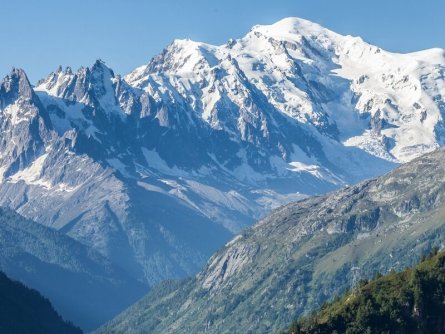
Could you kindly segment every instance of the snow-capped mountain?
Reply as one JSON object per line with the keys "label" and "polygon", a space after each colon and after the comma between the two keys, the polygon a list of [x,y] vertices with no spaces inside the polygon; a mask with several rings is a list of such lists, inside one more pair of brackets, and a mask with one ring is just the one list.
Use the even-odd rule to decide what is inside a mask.
{"label": "snow-capped mountain", "polygon": [[[437,49],[408,54],[389,53],[356,37],[339,35],[318,25],[301,19],[289,18],[269,26],[256,26],[242,39],[229,41],[226,45],[216,47],[211,45],[189,41],[174,41],[160,56],[156,57],[147,65],[139,68],[124,78],[132,85],[143,89],[156,98],[164,100],[170,98],[192,106],[194,111],[214,129],[223,129],[248,142],[261,142],[274,137],[273,117],[279,117],[283,115],[298,124],[304,124],[306,131],[315,130],[315,136],[322,134],[346,146],[358,147],[386,160],[407,161],[439,146],[442,132],[445,50]],[[280,154],[290,156],[293,152],[284,142]],[[325,153],[329,159],[329,151],[323,146]],[[280,128],[279,135],[285,136]]]}
{"label": "snow-capped mountain", "polygon": [[108,257],[135,277],[153,283],[168,277],[179,277],[196,271],[212,253],[230,237],[276,206],[312,194],[325,192],[388,171],[396,165],[442,145],[445,137],[443,117],[445,110],[445,50],[431,50],[410,54],[388,53],[355,37],[342,36],[303,19],[289,18],[268,26],[255,26],[245,37],[216,46],[185,40],[176,40],[148,63],[122,78],[99,60],[91,68],[81,68],[77,71],[60,68],[32,88],[22,70],[14,70],[0,86],[1,166],[0,204],[9,206],[25,216],[61,231]]}

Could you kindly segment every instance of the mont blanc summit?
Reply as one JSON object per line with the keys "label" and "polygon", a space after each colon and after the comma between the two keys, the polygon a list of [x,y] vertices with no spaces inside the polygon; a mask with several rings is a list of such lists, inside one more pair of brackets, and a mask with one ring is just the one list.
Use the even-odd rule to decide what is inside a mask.
{"label": "mont blanc summit", "polygon": [[149,62],[125,76],[118,76],[100,59],[92,66],[78,69],[60,68],[32,86],[23,70],[15,69],[2,82],[0,88],[0,145],[2,154],[0,158],[0,204],[11,208],[26,217],[64,233],[108,258],[139,280],[151,284],[166,278],[182,277],[196,272],[211,254],[232,236],[278,205],[330,190],[387,172],[398,165],[445,144],[445,50],[437,49],[405,54],[392,53],[367,43],[358,37],[340,35],[311,22],[296,18],[288,18],[271,25],[254,26],[244,37],[216,46],[189,40],[175,40]]}

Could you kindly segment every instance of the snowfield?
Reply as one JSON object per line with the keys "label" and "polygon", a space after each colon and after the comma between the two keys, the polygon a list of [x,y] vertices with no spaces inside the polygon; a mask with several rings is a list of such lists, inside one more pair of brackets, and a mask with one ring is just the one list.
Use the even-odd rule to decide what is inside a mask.
{"label": "snowfield", "polygon": [[277,206],[385,173],[398,165],[445,145],[445,50],[435,49],[407,54],[390,53],[357,37],[339,35],[314,23],[296,18],[288,18],[267,26],[255,26],[242,38],[217,46],[186,40],[175,40],[158,55],[126,76],[118,76],[100,60],[90,67],[58,69],[32,87],[22,69],[14,69],[0,85],[0,175],[0,204],[10,207],[26,217],[56,229],[101,253],[137,279],[152,284],[164,279],[187,276],[197,271],[210,255],[237,233]]}

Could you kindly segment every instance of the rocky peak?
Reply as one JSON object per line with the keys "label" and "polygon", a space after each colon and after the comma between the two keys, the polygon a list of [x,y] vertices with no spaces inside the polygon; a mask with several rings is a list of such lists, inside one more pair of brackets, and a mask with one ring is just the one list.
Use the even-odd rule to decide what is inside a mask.
{"label": "rocky peak", "polygon": [[0,179],[10,175],[28,166],[37,157],[44,151],[44,143],[51,135],[52,125],[48,113],[35,93],[25,73],[22,69],[18,69],[14,68],[11,73],[7,76],[0,85],[0,130],[1,134],[0,149],[1,154],[0,163]]}
{"label": "rocky peak", "polygon": [[14,103],[14,101],[20,98],[29,100],[34,98],[34,93],[32,87],[23,69],[13,68],[10,74],[6,76],[3,80],[0,85],[0,107],[3,108],[7,105]]}
{"label": "rocky peak", "polygon": [[124,115],[120,109],[119,102],[116,96],[116,86],[121,79],[115,76],[113,70],[106,65],[104,61],[99,59],[90,67],[80,67],[74,74],[68,66],[64,71],[60,68],[56,71],[52,73],[44,80],[39,83],[36,89],[41,92],[53,97],[60,98],[68,102],[72,102],[80,104],[85,108],[93,108],[93,114],[108,114],[113,113]]}
{"label": "rocky peak", "polygon": [[99,59],[94,64],[91,68],[90,73],[91,77],[88,83],[88,88],[90,97],[96,99],[105,111],[115,111],[120,112],[117,101],[115,95],[115,89],[114,84],[116,80],[114,73],[103,61]]}

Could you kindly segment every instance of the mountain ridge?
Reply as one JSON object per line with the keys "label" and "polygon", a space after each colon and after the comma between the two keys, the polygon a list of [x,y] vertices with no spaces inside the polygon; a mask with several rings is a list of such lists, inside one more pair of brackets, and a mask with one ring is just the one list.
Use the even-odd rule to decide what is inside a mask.
{"label": "mountain ridge", "polygon": [[422,258],[422,262],[399,273],[391,273],[385,276],[379,275],[371,281],[362,281],[356,288],[332,303],[324,305],[322,309],[313,314],[294,322],[289,328],[288,333],[298,334],[309,333],[330,333],[334,332],[355,333],[367,332],[372,333],[394,332],[403,333],[439,333],[444,331],[445,324],[443,304],[441,300],[445,284],[444,269],[445,259],[443,253],[437,254],[437,247],[432,253]]}
{"label": "mountain ridge", "polygon": [[343,293],[353,282],[352,268],[359,268],[362,278],[372,277],[378,272],[385,273],[393,269],[400,270],[414,262],[434,246],[445,244],[445,215],[443,207],[445,185],[444,170],[445,149],[439,149],[403,165],[388,174],[324,195],[312,197],[279,208],[232,240],[210,258],[205,267],[194,277],[182,282],[161,285],[113,320],[95,332],[100,333],[112,332],[117,333],[182,333],[197,332],[218,333],[251,333],[279,331],[302,314],[318,308],[323,302]]}
{"label": "mountain ridge", "polygon": [[37,290],[48,298],[56,310],[66,319],[71,321],[85,330],[92,330],[104,322],[110,319],[123,309],[138,300],[149,288],[129,275],[126,271],[118,267],[111,261],[92,249],[88,248],[60,232],[24,218],[8,208],[0,208],[0,267],[3,272],[7,272],[9,277]]}
{"label": "mountain ridge", "polygon": [[61,332],[65,333],[80,334],[83,332],[71,323],[64,321],[60,316],[53,308],[50,302],[36,291],[28,288],[21,283],[11,280],[2,272],[0,272],[0,330],[6,334],[20,334],[24,333],[57,334]]}
{"label": "mountain ridge", "polygon": [[[255,27],[245,37],[217,46],[188,41],[175,41],[146,65],[121,78],[100,59],[90,67],[58,69],[33,87],[23,78],[23,87],[15,86],[19,94],[11,95],[5,90],[13,73],[4,80],[0,90],[2,135],[0,146],[8,154],[0,159],[0,170],[3,177],[0,186],[0,203],[37,222],[59,230],[109,258],[135,278],[151,285],[167,278],[185,277],[196,272],[216,249],[270,210],[282,204],[330,191],[391,170],[398,164],[441,146],[445,137],[443,118],[444,64],[439,50],[409,56],[390,53],[354,37],[338,35],[318,25],[295,19],[288,19],[272,25]],[[205,244],[196,240],[209,240]]]}

